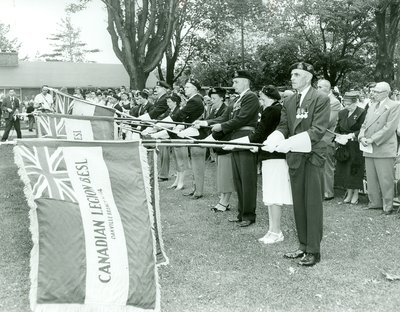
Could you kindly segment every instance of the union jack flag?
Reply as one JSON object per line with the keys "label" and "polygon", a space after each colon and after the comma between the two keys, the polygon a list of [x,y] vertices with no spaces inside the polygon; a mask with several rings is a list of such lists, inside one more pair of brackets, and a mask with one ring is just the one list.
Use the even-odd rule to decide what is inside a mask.
{"label": "union jack flag", "polygon": [[39,137],[50,138],[67,139],[67,135],[65,125],[65,119],[63,118],[46,115],[42,114],[37,116],[37,123],[38,135]]}
{"label": "union jack flag", "polygon": [[54,90],[55,91],[55,111],[56,113],[65,114],[70,114],[74,98],[73,98],[58,91]]}
{"label": "union jack flag", "polygon": [[20,146],[20,155],[22,156],[24,163],[26,172],[31,182],[33,196],[35,199],[40,198],[49,198],[77,202],[68,173],[64,159],[62,148],[51,149],[45,146],[33,146],[32,149],[22,146]]}

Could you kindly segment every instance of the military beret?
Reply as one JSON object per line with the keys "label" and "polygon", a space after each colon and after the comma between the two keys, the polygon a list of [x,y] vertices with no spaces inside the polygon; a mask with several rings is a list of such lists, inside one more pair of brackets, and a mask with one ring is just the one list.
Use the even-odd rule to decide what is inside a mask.
{"label": "military beret", "polygon": [[166,97],[166,99],[171,99],[171,100],[179,105],[181,102],[181,97],[177,94],[174,92],[170,92],[172,93],[168,93]]}
{"label": "military beret", "polygon": [[211,89],[210,88],[208,95],[211,96],[211,94],[217,94],[222,97],[225,97],[226,91],[224,88],[216,87]]}
{"label": "military beret", "polygon": [[298,62],[294,64],[293,64],[290,69],[291,71],[295,69],[299,69],[304,70],[310,73],[314,76],[315,76],[315,74],[314,67],[310,64],[303,62]]}
{"label": "military beret", "polygon": [[245,78],[251,81],[252,80],[252,76],[250,72],[245,70],[235,70],[234,75],[233,73],[233,78]]}
{"label": "military beret", "polygon": [[201,89],[201,85],[198,80],[197,80],[193,78],[189,78],[187,81],[187,83],[189,83],[193,85],[198,89],[196,90],[200,90]]}
{"label": "military beret", "polygon": [[264,86],[261,91],[261,92],[267,96],[272,99],[279,100],[281,99],[281,97],[278,90],[275,86],[271,85],[267,85],[269,86]]}
{"label": "military beret", "polygon": [[167,89],[171,89],[170,85],[164,81],[157,81],[156,85]]}

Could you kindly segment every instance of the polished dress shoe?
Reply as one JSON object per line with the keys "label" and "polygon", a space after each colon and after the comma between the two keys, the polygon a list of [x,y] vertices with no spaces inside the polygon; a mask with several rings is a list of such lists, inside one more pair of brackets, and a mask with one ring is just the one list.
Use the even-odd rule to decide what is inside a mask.
{"label": "polished dress shoe", "polygon": [[298,263],[299,265],[304,266],[312,266],[320,262],[320,253],[305,253],[301,260]]}
{"label": "polished dress shoe", "polygon": [[367,210],[381,210],[384,208],[382,207],[377,207],[370,205],[369,205],[364,208],[362,209]]}
{"label": "polished dress shoe", "polygon": [[183,193],[184,196],[193,196],[195,192],[196,191],[192,191],[188,193]]}
{"label": "polished dress shoe", "polygon": [[325,202],[326,201],[329,201],[334,199],[333,195],[332,197],[324,197]]}
{"label": "polished dress shoe", "polygon": [[170,179],[166,178],[159,177],[158,180],[160,182],[168,181]]}
{"label": "polished dress shoe", "polygon": [[230,222],[241,222],[243,221],[239,219],[235,217],[236,218],[231,218],[227,220]]}
{"label": "polished dress shoe", "polygon": [[394,209],[390,209],[392,210],[384,211],[381,213],[385,215],[390,215],[394,213],[395,212]]}
{"label": "polished dress shoe", "polygon": [[190,198],[196,200],[201,198],[204,196],[202,195],[197,195],[195,194]]}
{"label": "polished dress shoe", "polygon": [[237,226],[241,227],[245,227],[249,226],[255,222],[255,221],[248,220],[244,220],[242,221],[237,223]]}
{"label": "polished dress shoe", "polygon": [[305,252],[299,249],[300,250],[297,250],[293,252],[289,252],[285,254],[284,253],[284,258],[290,259],[294,259],[299,258],[304,256]]}

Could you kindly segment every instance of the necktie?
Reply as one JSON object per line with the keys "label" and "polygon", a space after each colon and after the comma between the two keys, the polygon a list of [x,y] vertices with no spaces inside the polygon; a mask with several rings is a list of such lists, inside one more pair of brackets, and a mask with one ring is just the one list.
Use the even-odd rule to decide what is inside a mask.
{"label": "necktie", "polygon": [[299,108],[300,107],[301,93],[298,93],[296,99],[296,107]]}

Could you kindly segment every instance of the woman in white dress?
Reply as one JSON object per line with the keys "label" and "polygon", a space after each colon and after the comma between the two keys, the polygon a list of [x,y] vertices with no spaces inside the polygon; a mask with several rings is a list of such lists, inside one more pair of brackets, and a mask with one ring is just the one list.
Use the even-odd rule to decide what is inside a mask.
{"label": "woman in white dress", "polygon": [[[268,207],[269,219],[269,230],[259,241],[267,244],[271,244],[283,241],[284,237],[281,228],[281,210],[283,205],[292,205],[292,195],[288,168],[285,157],[285,154],[276,152],[271,153],[262,151],[259,154],[259,159],[262,160],[262,180],[263,202]],[[259,143],[263,143],[267,138],[276,128],[280,121],[281,110],[282,106],[279,101],[281,97],[278,91],[273,85],[268,86],[264,86],[259,93],[260,100],[262,104],[263,110],[260,121],[254,133],[248,137],[250,142]]]}

